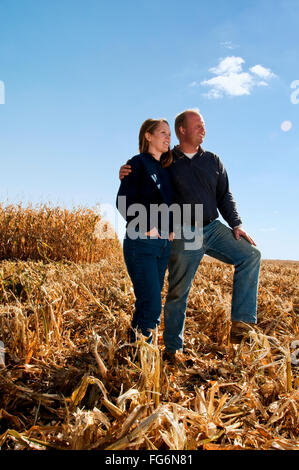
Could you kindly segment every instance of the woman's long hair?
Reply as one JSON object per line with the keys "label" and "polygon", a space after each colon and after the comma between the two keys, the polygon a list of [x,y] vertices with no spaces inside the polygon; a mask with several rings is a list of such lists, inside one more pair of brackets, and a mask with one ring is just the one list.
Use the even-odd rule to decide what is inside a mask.
{"label": "woman's long hair", "polygon": [[[153,133],[161,123],[165,123],[169,126],[168,122],[164,119],[147,119],[142,125],[139,132],[139,149],[140,153],[144,153],[148,152],[149,147],[149,143],[145,136],[146,132]],[[161,163],[162,167],[168,167],[172,163],[173,159],[172,153],[169,147],[168,151],[161,155]]]}

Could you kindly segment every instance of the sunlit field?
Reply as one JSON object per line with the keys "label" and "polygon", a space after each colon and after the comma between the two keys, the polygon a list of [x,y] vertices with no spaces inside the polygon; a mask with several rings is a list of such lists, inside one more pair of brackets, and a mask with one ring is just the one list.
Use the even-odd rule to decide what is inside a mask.
{"label": "sunlit field", "polygon": [[[167,450],[262,449],[298,449],[299,386],[298,361],[299,327],[299,262],[263,261],[261,270],[258,306],[258,326],[240,346],[229,343],[231,295],[233,268],[207,258],[203,260],[195,279],[189,299],[185,329],[185,346],[179,366],[163,362],[163,316],[153,344],[149,346],[140,336],[135,353],[128,343],[128,331],[134,306],[134,295],[123,259],[121,246],[117,239],[104,240],[98,235],[110,229],[93,210],[81,208],[72,211],[44,206],[34,207],[0,206],[0,340],[4,349],[0,355],[0,445],[2,450],[45,449],[84,449],[113,450],[128,449]],[[162,294],[165,301],[167,280]]]}

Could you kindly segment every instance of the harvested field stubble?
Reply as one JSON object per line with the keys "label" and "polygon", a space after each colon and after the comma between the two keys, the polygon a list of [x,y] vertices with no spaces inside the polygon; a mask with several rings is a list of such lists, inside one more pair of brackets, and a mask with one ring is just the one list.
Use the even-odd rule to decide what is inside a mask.
{"label": "harvested field stubble", "polygon": [[[178,366],[169,365],[161,360],[163,318],[153,345],[147,345],[140,337],[137,350],[137,360],[133,363],[127,335],[134,303],[134,295],[121,254],[90,264],[67,262],[1,261],[0,339],[5,345],[5,367],[0,368],[0,445],[2,449],[226,449],[298,449],[298,369],[292,365],[290,345],[299,338],[298,323],[298,264],[262,263],[258,312],[259,328],[250,334],[249,343],[234,347],[228,343],[232,268],[223,264],[203,261],[195,280],[189,300],[185,334],[185,361]],[[165,300],[167,283],[162,294]]]}
{"label": "harvested field stubble", "polygon": [[[298,449],[299,382],[298,367],[299,263],[263,262],[259,287],[258,328],[249,334],[248,342],[235,347],[229,344],[230,321],[229,317],[233,271],[231,267],[206,258],[199,267],[189,298],[185,331],[185,353],[180,365],[172,366],[162,360],[162,342],[163,316],[153,344],[149,345],[139,338],[136,352],[126,343],[135,300],[118,239],[104,240],[94,235],[110,230],[91,209],[78,209],[70,211],[40,205],[37,209],[11,206],[0,207],[0,349],[4,345],[4,352],[0,350],[0,449],[171,449],[264,449]],[[165,301],[167,282],[162,293]]]}

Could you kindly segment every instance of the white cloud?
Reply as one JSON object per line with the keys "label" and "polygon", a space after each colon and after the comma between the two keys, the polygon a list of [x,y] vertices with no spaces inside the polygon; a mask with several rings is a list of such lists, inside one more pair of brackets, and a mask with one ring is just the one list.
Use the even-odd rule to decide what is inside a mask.
{"label": "white cloud", "polygon": [[231,73],[227,74],[219,75],[209,80],[202,82],[202,85],[209,85],[212,89],[208,92],[208,96],[216,98],[221,97],[223,93],[233,96],[249,95],[251,89],[253,85],[253,81],[251,76],[247,73]]}
{"label": "white cloud", "polygon": [[191,84],[190,82],[189,87],[193,87],[197,86],[197,82],[195,81],[191,82]]}
{"label": "white cloud", "polygon": [[274,77],[275,75],[270,69],[266,68],[261,65],[255,65],[255,66],[250,68],[250,71],[258,76],[262,78],[267,79]]}
{"label": "white cloud", "polygon": [[242,64],[245,62],[243,58],[239,57],[235,57],[234,56],[230,57],[227,57],[223,59],[219,62],[218,66],[213,68],[209,69],[209,71],[217,75],[221,75],[222,74],[227,75],[233,73],[238,73],[242,71]]}
{"label": "white cloud", "polygon": [[205,95],[210,98],[220,98],[224,95],[235,96],[250,95],[252,88],[259,86],[269,86],[267,81],[275,76],[271,70],[266,68],[261,65],[256,65],[247,72],[243,72],[243,65],[246,61],[241,57],[230,56],[220,60],[218,65],[208,70],[216,76],[208,80],[201,81],[201,85],[210,87],[210,91]]}

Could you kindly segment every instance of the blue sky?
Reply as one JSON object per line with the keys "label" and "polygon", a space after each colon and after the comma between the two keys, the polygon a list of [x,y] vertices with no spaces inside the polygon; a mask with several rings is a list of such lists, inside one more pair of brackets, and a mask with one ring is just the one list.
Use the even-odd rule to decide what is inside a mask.
{"label": "blue sky", "polygon": [[96,0],[0,0],[0,148],[1,170],[0,200],[4,202],[49,202],[67,207],[78,206],[94,207],[98,204],[114,204],[119,183],[118,172],[120,165],[138,152],[138,134],[141,123],[149,117],[166,117],[171,124],[172,143],[176,144],[173,126],[175,115],[187,108],[199,107],[206,121],[206,136],[203,147],[219,155],[228,171],[231,187],[245,228],[258,244],[264,258],[292,259],[299,260],[299,225],[297,204],[299,199],[299,87],[299,0],[217,0],[153,1],[134,0],[107,2]]}

